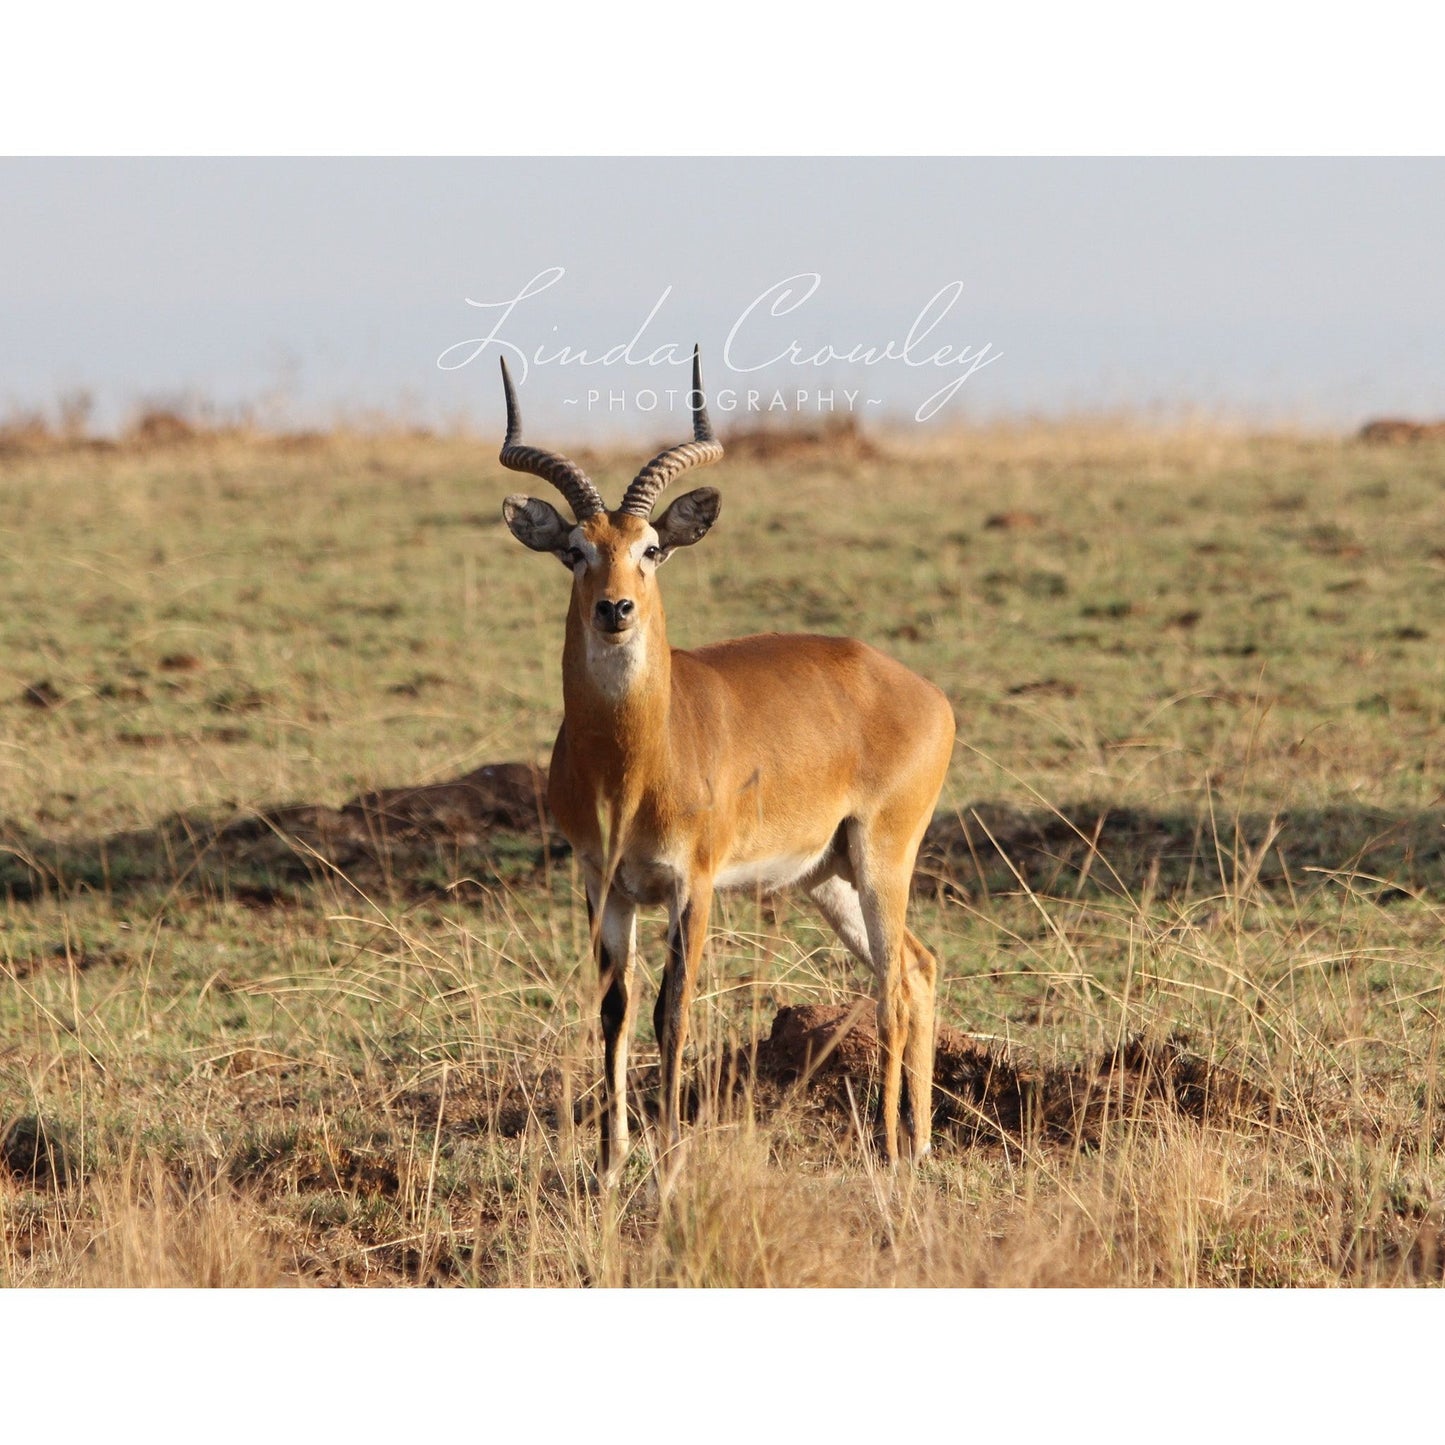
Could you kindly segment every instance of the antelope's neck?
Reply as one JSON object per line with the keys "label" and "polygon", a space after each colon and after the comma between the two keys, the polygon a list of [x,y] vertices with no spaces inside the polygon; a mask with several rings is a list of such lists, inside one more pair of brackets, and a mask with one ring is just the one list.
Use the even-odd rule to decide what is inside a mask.
{"label": "antelope's neck", "polygon": [[583,621],[574,602],[568,614],[563,659],[563,685],[565,720],[572,764],[594,775],[594,785],[618,802],[635,803],[642,789],[661,776],[669,764],[669,722],[671,683],[671,657],[661,608],[624,643],[610,644]]}

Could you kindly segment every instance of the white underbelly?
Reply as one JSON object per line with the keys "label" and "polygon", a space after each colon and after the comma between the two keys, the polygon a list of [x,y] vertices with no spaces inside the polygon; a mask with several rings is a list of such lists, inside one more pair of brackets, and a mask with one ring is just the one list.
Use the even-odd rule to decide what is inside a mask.
{"label": "white underbelly", "polygon": [[718,872],[713,885],[718,889],[750,888],[772,891],[783,889],[815,872],[828,852],[826,847],[821,851],[808,854],[785,854],[731,863]]}

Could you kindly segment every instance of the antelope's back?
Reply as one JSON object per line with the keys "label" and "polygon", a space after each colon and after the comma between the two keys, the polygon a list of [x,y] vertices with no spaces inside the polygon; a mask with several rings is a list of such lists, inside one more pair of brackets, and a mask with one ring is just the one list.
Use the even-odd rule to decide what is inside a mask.
{"label": "antelope's back", "polygon": [[677,719],[702,759],[707,758],[721,787],[769,783],[775,789],[884,798],[897,786],[914,786],[937,796],[952,750],[956,724],[949,702],[938,688],[889,656],[856,639],[800,634],[759,634],[673,654],[674,698],[687,697],[691,716]]}

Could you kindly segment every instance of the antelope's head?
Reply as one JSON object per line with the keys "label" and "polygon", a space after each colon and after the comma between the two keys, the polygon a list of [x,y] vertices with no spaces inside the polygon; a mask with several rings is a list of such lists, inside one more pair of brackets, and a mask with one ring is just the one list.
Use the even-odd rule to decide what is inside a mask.
{"label": "antelope's head", "polygon": [[530,549],[555,555],[573,574],[573,599],[577,615],[589,636],[609,645],[621,645],[642,634],[663,612],[654,573],[676,548],[695,544],[708,532],[720,512],[720,494],[713,488],[699,488],[678,498],[655,520],[650,516],[662,491],[682,472],[720,460],[724,450],[712,433],[701,387],[700,362],[695,348],[691,405],[694,439],[662,451],[637,474],[616,509],[609,511],[591,480],[578,465],[554,453],[522,445],[515,392],[503,357],[501,366],[507,409],[507,434],[499,459],[505,467],[544,478],[562,493],[577,520],[569,522],[550,503],[521,494],[508,495],[503,504],[504,518],[513,535]]}

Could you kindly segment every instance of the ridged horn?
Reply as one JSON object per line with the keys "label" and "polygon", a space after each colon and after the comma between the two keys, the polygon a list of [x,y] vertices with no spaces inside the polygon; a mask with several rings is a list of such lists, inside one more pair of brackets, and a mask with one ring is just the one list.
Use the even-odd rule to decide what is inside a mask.
{"label": "ridged horn", "polygon": [[618,510],[646,519],[650,516],[660,494],[676,477],[689,470],[721,460],[723,448],[713,434],[702,390],[699,347],[694,347],[692,391],[689,398],[693,421],[693,440],[672,447],[660,453],[644,466],[627,489]]}
{"label": "ridged horn", "polygon": [[499,460],[507,468],[540,477],[555,486],[567,500],[578,523],[605,510],[603,500],[589,477],[576,463],[549,451],[520,444],[521,422],[514,388],[504,356],[500,359],[507,413],[507,429]]}

